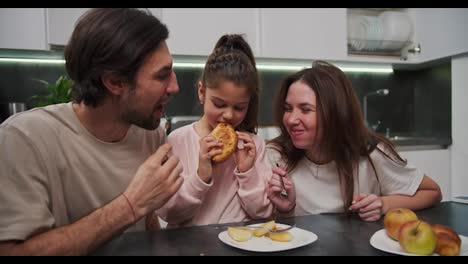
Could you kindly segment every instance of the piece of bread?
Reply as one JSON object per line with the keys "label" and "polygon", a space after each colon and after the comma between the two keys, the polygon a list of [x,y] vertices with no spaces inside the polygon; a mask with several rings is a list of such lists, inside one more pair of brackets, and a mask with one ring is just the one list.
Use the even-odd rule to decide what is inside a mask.
{"label": "piece of bread", "polygon": [[222,153],[211,158],[215,162],[222,162],[226,160],[236,149],[238,142],[238,138],[236,133],[234,129],[231,125],[224,123],[219,123],[213,130],[210,134],[217,139],[222,141],[223,146],[222,147]]}

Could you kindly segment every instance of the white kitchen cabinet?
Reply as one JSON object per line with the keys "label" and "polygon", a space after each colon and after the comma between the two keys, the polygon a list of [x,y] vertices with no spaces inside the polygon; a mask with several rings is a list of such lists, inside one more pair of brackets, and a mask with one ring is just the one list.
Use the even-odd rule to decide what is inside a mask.
{"label": "white kitchen cabinet", "polygon": [[468,196],[468,126],[467,119],[468,105],[466,101],[468,97],[468,89],[467,85],[468,81],[468,54],[461,55],[452,59],[452,108],[452,137],[453,143],[451,147],[452,175],[452,196],[459,196],[461,195]]}
{"label": "white kitchen cabinet", "polygon": [[75,24],[81,15],[82,15],[90,8],[47,8],[48,42],[49,45],[65,46],[70,38],[74,28]]}
{"label": "white kitchen cabinet", "polygon": [[417,62],[424,62],[446,57],[452,56],[468,52],[468,34],[466,28],[468,24],[468,8],[412,8],[407,10],[414,23],[414,37],[413,42],[421,44],[421,50],[420,54],[413,55],[411,59]]}
{"label": "white kitchen cabinet", "polygon": [[286,8],[276,9],[262,8],[260,11],[260,27],[261,36],[260,41],[261,51],[260,55],[264,57],[279,58],[312,59],[342,60],[347,57],[346,34],[346,8]]}
{"label": "white kitchen cabinet", "polygon": [[0,8],[0,48],[9,49],[17,49],[40,50],[46,49],[45,18],[45,8]]}
{"label": "white kitchen cabinet", "polygon": [[[91,8],[48,8],[47,13],[48,37],[47,37],[49,46],[50,45],[65,46],[70,38],[74,28],[75,24],[80,17],[83,14]],[[148,8],[149,11],[154,15],[159,18],[161,17],[161,8]]]}
{"label": "white kitchen cabinet", "polygon": [[259,56],[258,34],[259,10],[255,8],[192,8],[163,8],[162,13],[162,19],[169,29],[169,34],[168,45],[172,54],[185,55],[197,55],[208,56],[212,51],[214,46],[219,38],[225,34],[243,34],[253,50],[255,56]]}
{"label": "white kitchen cabinet", "polygon": [[429,177],[439,184],[442,192],[443,197],[443,201],[447,201],[451,200],[451,153],[450,149],[440,149],[438,150],[428,150],[406,151],[400,151],[401,156],[407,159],[409,163],[413,164]]}
{"label": "white kitchen cabinet", "polygon": [[[368,61],[398,63],[407,63],[411,64],[422,63],[442,58],[456,55],[468,52],[468,35],[465,28],[468,23],[468,8],[415,8],[403,9],[381,8],[364,8],[362,9],[348,9],[348,15],[378,16],[385,11],[406,13],[410,19],[413,31],[412,37],[408,41],[407,45],[399,51],[394,52],[388,56],[383,56],[387,51],[383,50],[367,51],[357,55],[355,51],[349,53],[347,61]],[[398,22],[390,23],[390,27],[399,28],[395,32],[400,33],[408,27],[397,27]],[[406,52],[416,47],[420,47],[420,52]],[[372,30],[366,34],[369,37],[376,34]],[[355,26],[363,26],[363,24],[359,24]],[[386,43],[392,45],[392,43],[387,41]],[[367,42],[372,44],[373,42]]]}

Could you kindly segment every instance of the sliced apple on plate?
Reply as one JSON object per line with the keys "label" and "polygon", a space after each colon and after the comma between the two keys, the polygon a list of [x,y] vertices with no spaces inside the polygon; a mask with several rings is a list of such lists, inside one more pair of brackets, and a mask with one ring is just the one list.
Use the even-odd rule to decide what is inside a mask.
{"label": "sliced apple on plate", "polygon": [[236,241],[240,242],[244,242],[249,240],[252,236],[253,235],[253,231],[251,229],[239,227],[228,227],[228,235],[233,239]]}
{"label": "sliced apple on plate", "polygon": [[271,221],[264,223],[259,226],[259,228],[255,229],[253,233],[256,237],[260,237],[265,235],[267,234],[269,230],[274,230],[276,226],[276,224],[274,220],[271,220]]}
{"label": "sliced apple on plate", "polygon": [[269,238],[275,241],[284,242],[288,242],[292,240],[293,238],[292,234],[290,232],[286,231],[285,232],[279,233],[270,233],[268,234]]}

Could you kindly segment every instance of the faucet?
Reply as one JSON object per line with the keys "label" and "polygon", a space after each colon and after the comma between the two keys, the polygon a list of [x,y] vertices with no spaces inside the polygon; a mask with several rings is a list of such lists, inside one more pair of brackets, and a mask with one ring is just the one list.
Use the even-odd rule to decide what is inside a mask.
{"label": "faucet", "polygon": [[365,94],[363,98],[363,105],[364,119],[366,126],[371,128],[374,132],[380,126],[381,122],[379,119],[376,124],[370,126],[367,117],[367,101],[368,97],[377,96],[385,96],[389,94],[389,90],[387,89],[380,89],[366,94]]}

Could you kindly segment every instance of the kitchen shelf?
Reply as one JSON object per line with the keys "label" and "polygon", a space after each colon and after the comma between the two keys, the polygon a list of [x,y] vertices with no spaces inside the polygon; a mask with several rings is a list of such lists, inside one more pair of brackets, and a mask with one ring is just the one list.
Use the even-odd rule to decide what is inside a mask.
{"label": "kitchen shelf", "polygon": [[356,39],[348,39],[348,54],[365,55],[393,56],[402,57],[407,54],[407,50],[414,44],[410,41],[398,41],[378,40]]}

